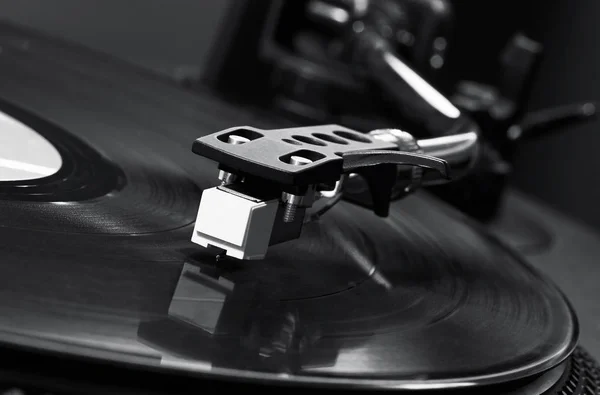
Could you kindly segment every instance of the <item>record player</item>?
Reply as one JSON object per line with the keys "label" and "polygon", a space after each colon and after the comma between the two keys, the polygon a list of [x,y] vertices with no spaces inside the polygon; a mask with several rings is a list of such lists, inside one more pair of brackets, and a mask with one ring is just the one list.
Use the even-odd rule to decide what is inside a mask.
{"label": "record player", "polygon": [[[443,80],[443,62],[453,20],[450,5],[443,1],[263,1],[259,3],[236,2],[229,17],[232,22],[204,82],[186,90],[167,79],[93,51],[6,23],[0,24],[0,121],[2,125],[0,199],[0,340],[4,357],[1,363],[1,385],[34,393],[189,393],[210,390],[384,390],[433,394],[599,394],[597,303],[588,301],[597,277],[598,236],[505,186],[517,140],[568,122],[586,120],[596,112],[593,103],[582,103],[528,116],[522,109],[541,48],[525,36],[515,36],[504,55],[511,85],[498,88],[463,82],[450,96],[433,87]],[[247,70],[262,89],[237,84]],[[292,24],[290,15],[304,15],[306,23]],[[388,28],[400,42],[390,48]],[[243,35],[245,52],[237,47]]]}

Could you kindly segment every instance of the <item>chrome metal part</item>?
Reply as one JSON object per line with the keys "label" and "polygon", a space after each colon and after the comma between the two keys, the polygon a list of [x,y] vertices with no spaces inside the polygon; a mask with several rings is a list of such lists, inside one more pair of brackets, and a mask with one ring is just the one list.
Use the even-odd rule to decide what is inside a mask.
{"label": "chrome metal part", "polygon": [[[235,182],[239,179],[237,175],[220,169],[219,173],[218,178],[221,182],[222,185],[224,185]],[[242,136],[234,135],[230,135],[228,138],[227,143],[234,145],[244,144],[250,141],[248,138]]]}
{"label": "chrome metal part", "polygon": [[[289,193],[284,192],[282,195],[282,200],[285,204],[285,210],[283,216],[283,221],[287,223],[294,222],[296,215],[296,211],[298,207],[301,203],[304,196],[300,195],[296,195]],[[301,156],[292,156],[290,159],[290,164],[300,166],[312,163],[312,160],[305,158]]]}

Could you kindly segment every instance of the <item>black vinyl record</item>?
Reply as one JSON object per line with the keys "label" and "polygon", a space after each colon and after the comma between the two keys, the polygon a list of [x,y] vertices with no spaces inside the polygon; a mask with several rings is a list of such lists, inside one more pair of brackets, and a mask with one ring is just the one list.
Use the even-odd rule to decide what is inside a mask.
{"label": "black vinyl record", "polygon": [[60,151],[64,165],[58,173],[32,182],[0,182],[0,342],[7,345],[152,369],[187,372],[201,378],[222,378],[269,382],[412,389],[463,387],[505,382],[535,376],[563,363],[575,346],[578,328],[571,307],[556,288],[472,222],[424,193],[394,203],[385,220],[351,203],[341,202],[316,223],[307,224],[300,239],[272,247],[265,261],[216,260],[214,254],[190,242],[202,189],[218,185],[216,164],[191,153],[192,142],[200,136],[240,124],[272,129],[285,126],[222,103],[206,94],[186,92],[164,80],[112,59],[5,25],[0,25],[0,110],[36,130]]}

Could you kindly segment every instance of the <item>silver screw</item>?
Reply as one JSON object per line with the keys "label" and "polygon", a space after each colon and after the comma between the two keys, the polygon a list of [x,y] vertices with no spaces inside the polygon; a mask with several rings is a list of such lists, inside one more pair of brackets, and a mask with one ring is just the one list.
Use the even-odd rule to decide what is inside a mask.
{"label": "silver screw", "polygon": [[[303,196],[291,194],[291,193],[284,192],[282,195],[282,199],[285,204],[285,210],[283,216],[283,220],[286,224],[294,221],[298,205],[301,203]],[[312,163],[312,160],[299,156],[291,156],[289,163],[293,165],[300,166]]]}
{"label": "silver screw", "polygon": [[293,165],[300,166],[312,163],[312,160],[309,159],[304,157],[298,156],[291,156],[289,163]]}
{"label": "silver screw", "polygon": [[286,223],[290,223],[294,221],[297,207],[296,205],[286,205],[285,211],[284,212],[283,221]]}
{"label": "silver screw", "polygon": [[221,170],[219,170],[218,179],[221,180],[222,185],[223,185],[234,182],[237,178],[235,174]]}
{"label": "silver screw", "polygon": [[235,145],[243,144],[248,142],[250,141],[248,138],[236,135],[230,135],[229,134],[227,143]]}
{"label": "silver screw", "polygon": [[286,224],[294,221],[298,205],[301,203],[303,196],[293,194],[284,192],[282,195],[282,199],[285,203],[285,210],[283,216],[283,220]]}
{"label": "silver screw", "polygon": [[[221,186],[236,181],[237,177],[236,175],[226,171],[220,170],[219,172],[218,179],[221,180]],[[248,138],[242,136],[234,135],[229,135],[228,138],[227,143],[235,145],[238,145],[246,143],[250,141]]]}

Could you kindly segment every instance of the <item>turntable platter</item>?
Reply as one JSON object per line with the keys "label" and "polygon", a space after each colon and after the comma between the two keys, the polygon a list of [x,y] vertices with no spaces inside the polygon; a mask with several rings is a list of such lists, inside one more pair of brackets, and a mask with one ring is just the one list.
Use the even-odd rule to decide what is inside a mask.
{"label": "turntable platter", "polygon": [[64,162],[59,172],[37,180],[0,182],[0,339],[4,344],[147,367],[175,369],[212,377],[402,388],[431,388],[478,385],[514,380],[544,372],[567,358],[576,343],[577,325],[571,308],[556,288],[473,223],[424,193],[393,204],[389,218],[382,219],[359,207],[341,202],[317,223],[306,226],[301,239],[273,247],[266,260],[254,262],[221,261],[189,241],[202,189],[216,185],[217,165],[191,153],[191,143],[201,135],[243,123],[266,128],[270,122],[200,95],[182,91],[167,81],[94,53],[0,24],[0,110],[28,126],[55,145]]}

